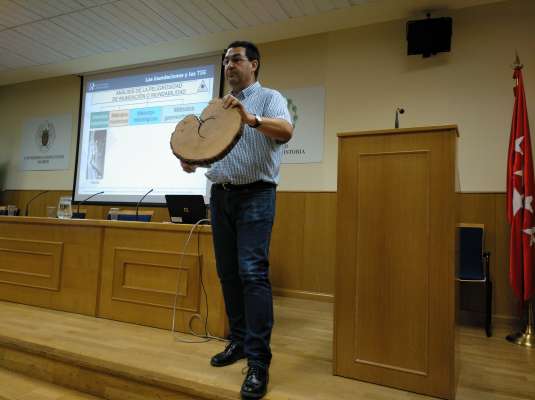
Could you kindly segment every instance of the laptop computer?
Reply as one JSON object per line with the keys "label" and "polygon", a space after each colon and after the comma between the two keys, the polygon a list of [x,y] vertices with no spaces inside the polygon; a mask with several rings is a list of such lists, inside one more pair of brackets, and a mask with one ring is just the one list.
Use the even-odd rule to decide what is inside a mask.
{"label": "laptop computer", "polygon": [[167,194],[165,196],[168,209],[171,220],[172,223],[194,224],[198,222],[198,221],[207,217],[206,208],[204,201],[204,197],[201,195],[187,195]]}

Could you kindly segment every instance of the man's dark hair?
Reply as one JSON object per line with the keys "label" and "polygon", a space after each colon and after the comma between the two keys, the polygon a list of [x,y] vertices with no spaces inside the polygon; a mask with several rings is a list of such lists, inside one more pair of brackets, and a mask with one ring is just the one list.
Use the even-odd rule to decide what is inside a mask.
{"label": "man's dark hair", "polygon": [[257,79],[260,68],[260,53],[256,45],[250,42],[246,41],[235,41],[230,43],[225,50],[225,54],[228,49],[232,48],[241,47],[245,48],[246,52],[246,56],[249,61],[257,60],[258,64],[257,68],[255,72],[255,79]]}

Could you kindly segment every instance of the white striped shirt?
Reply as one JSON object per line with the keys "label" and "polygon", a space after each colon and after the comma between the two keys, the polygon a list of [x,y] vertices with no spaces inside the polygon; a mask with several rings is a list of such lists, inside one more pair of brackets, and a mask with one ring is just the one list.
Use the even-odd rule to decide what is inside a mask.
{"label": "white striped shirt", "polygon": [[[244,125],[243,135],[233,149],[221,160],[212,164],[206,175],[213,183],[245,184],[261,180],[267,182],[278,183],[280,165],[283,153],[283,146],[280,142],[265,135],[248,125]],[[291,117],[287,107],[287,101],[278,91],[262,87],[259,82],[255,82],[234,96],[244,105],[246,111],[262,117],[287,120],[292,125]]]}

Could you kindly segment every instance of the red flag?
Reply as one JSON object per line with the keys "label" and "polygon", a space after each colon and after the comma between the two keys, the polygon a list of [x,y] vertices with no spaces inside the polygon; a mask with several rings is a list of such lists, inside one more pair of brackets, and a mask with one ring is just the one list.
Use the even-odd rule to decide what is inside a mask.
{"label": "red flag", "polygon": [[522,301],[527,301],[533,296],[535,291],[534,271],[535,231],[534,204],[533,200],[534,186],[533,165],[529,127],[526,102],[521,66],[514,69],[514,78],[516,82],[514,90],[515,100],[509,144],[507,174],[507,217],[511,226],[510,241],[510,254],[509,273],[510,283],[516,296]]}

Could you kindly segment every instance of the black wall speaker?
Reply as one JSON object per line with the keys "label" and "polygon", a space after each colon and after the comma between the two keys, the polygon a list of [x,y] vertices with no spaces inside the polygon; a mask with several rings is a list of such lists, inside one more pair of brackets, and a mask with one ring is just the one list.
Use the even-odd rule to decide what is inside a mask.
{"label": "black wall speaker", "polygon": [[451,51],[452,21],[452,17],[444,17],[440,18],[429,18],[421,20],[407,21],[407,28],[408,55],[420,55],[427,57],[434,55],[440,52],[447,52]]}

